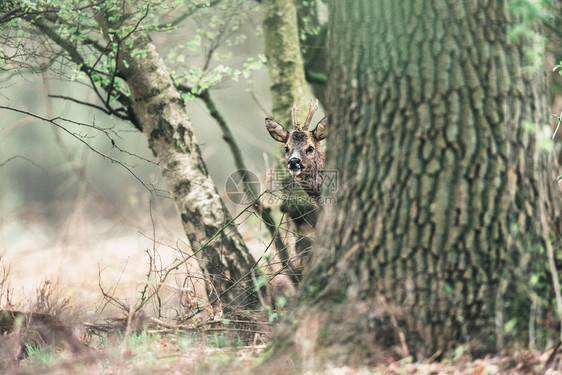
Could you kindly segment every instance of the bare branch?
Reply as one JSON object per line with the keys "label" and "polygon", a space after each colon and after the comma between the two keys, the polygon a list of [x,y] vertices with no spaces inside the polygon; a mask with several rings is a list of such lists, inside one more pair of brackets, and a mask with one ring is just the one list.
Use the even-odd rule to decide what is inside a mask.
{"label": "bare branch", "polygon": [[[242,152],[231,131],[227,123],[218,110],[208,91],[203,91],[200,95],[200,97],[206,105],[211,115],[216,121],[223,133],[223,139],[228,144],[234,159],[236,167],[239,171],[243,171],[247,170],[242,154]],[[273,239],[276,247],[278,251],[286,247],[279,234],[278,227],[271,213],[270,208],[264,207],[259,200],[256,200],[255,207],[258,213]],[[256,197],[259,192],[253,191],[253,184],[249,183],[248,174],[241,172],[241,176],[246,194],[252,197]]]}
{"label": "bare branch", "polygon": [[22,159],[26,161],[39,168],[44,169],[43,167],[31,160],[23,156],[19,155],[15,155],[5,160],[5,161],[0,163],[0,168],[2,167],[11,161],[15,160],[16,159]]}
{"label": "bare branch", "polygon": [[560,127],[560,125],[562,121],[562,114],[561,112],[560,116],[554,116],[557,117],[557,125],[555,129],[551,138],[553,140],[554,140],[558,131]]}
{"label": "bare branch", "polygon": [[[119,160],[94,148],[94,147],[84,140],[84,136],[69,130],[63,125],[59,123],[61,121],[76,125],[88,127],[102,132],[110,141],[113,146],[117,148],[115,142],[111,136],[110,132],[118,136],[115,132],[110,129],[103,128],[93,124],[83,123],[59,117],[56,117],[49,119],[33,113],[23,110],[6,106],[0,106],[0,109],[8,110],[26,115],[54,125],[68,134],[83,144],[89,149],[103,158],[119,165],[125,169],[150,192],[157,192],[153,185],[146,183],[132,171],[133,166]],[[125,152],[130,155],[134,155],[121,149],[118,150]],[[135,156],[141,159],[146,160],[137,155]]]}
{"label": "bare branch", "polygon": [[121,119],[125,120],[130,121],[130,117],[126,114],[122,114],[119,112],[127,112],[126,108],[118,108],[112,113],[105,108],[107,107],[102,107],[91,103],[75,99],[70,97],[58,95],[49,95],[50,99],[51,98],[66,100],[82,105],[91,107],[96,109],[108,115],[113,115]]}
{"label": "bare branch", "polygon": [[158,29],[167,29],[171,27],[174,27],[178,25],[186,19],[192,15],[198,10],[206,8],[212,7],[222,2],[224,0],[214,0],[214,1],[199,3],[188,9],[172,21],[170,22],[162,23],[158,25]]}
{"label": "bare branch", "polygon": [[[72,62],[76,64],[82,72],[86,74],[90,80],[91,86],[101,102],[106,103],[105,99],[98,90],[96,84],[91,76],[92,72],[92,68],[88,66],[87,62],[82,57],[75,47],[68,41],[64,39],[54,31],[41,19],[36,19],[34,24],[57,45],[67,52]],[[140,124],[136,119],[132,110],[130,99],[125,95],[127,94],[121,92],[115,99],[124,107],[128,109],[129,119],[137,129],[142,130]],[[106,109],[112,114],[118,115],[107,101]],[[110,95],[113,88],[107,85],[102,85],[102,88]]]}
{"label": "bare branch", "polygon": [[25,13],[26,11],[20,7],[17,7],[9,11],[1,16],[0,17],[0,24],[6,23],[16,18],[22,17]]}

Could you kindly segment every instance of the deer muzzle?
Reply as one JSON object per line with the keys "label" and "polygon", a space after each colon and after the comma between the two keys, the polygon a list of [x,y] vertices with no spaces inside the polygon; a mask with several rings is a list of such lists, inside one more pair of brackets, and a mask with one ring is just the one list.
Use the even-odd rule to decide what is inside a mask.
{"label": "deer muzzle", "polygon": [[298,158],[292,157],[294,158],[290,158],[287,162],[287,166],[289,170],[292,175],[299,175],[304,167],[302,164],[301,160]]}

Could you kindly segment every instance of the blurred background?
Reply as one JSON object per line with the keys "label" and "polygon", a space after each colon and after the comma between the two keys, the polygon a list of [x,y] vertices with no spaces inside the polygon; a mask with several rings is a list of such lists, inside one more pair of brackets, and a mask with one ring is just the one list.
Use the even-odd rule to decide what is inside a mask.
{"label": "blurred background", "polygon": [[[98,103],[95,93],[83,84],[49,73],[38,73],[5,71],[0,76],[0,105],[29,113],[0,109],[0,245],[1,265],[9,273],[16,300],[30,298],[40,283],[47,280],[58,285],[78,303],[92,302],[99,298],[98,281],[115,288],[116,292],[131,298],[138,297],[138,285],[144,283],[149,261],[144,251],[157,245],[163,264],[173,261],[177,249],[187,250],[184,233],[176,210],[166,191],[159,168],[155,165],[145,137],[130,124],[92,108],[49,96],[66,96],[88,103]],[[211,95],[238,142],[248,168],[265,180],[268,165],[272,165],[275,143],[264,128],[264,120],[270,107],[267,71],[263,64],[258,64],[250,73],[235,80],[227,79],[212,85]],[[243,208],[230,202],[224,193],[224,184],[227,177],[236,170],[229,149],[216,122],[201,99],[187,99],[187,109],[208,170],[232,213]],[[228,38],[239,42],[221,44],[209,67],[220,64],[238,69],[249,59],[259,60],[264,47],[259,33],[260,13],[252,11],[247,18],[236,20],[237,30]],[[207,57],[203,42],[179,60],[175,47],[197,40],[204,19],[208,14],[202,15],[170,32],[159,32],[151,35],[161,55],[169,58],[172,69],[202,69]],[[126,152],[118,151],[102,133],[86,127],[66,122],[64,129],[30,115],[29,112],[48,119],[59,117],[114,130],[118,136],[118,146]],[[243,225],[241,230],[250,244],[261,239],[262,228]],[[69,132],[86,135],[86,144],[76,140]],[[113,162],[100,154],[105,154],[127,166]],[[144,184],[155,188],[159,193],[150,192]]]}

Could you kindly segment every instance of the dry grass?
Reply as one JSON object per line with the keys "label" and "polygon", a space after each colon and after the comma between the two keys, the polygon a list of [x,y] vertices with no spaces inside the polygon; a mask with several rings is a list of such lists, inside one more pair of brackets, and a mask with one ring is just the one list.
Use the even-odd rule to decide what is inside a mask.
{"label": "dry grass", "polygon": [[262,349],[272,330],[265,315],[248,317],[241,313],[230,316],[231,322],[219,319],[224,314],[207,304],[201,276],[192,262],[187,262],[175,273],[166,274],[168,268],[185,259],[188,248],[181,240],[185,236],[175,217],[158,223],[137,221],[134,228],[97,218],[85,211],[55,228],[37,215],[14,213],[14,217],[6,217],[0,232],[0,247],[4,250],[0,265],[0,318],[5,315],[5,320],[0,319],[0,369],[8,373],[120,373],[213,373],[222,367],[241,366]]}
{"label": "dry grass", "polygon": [[[181,324],[147,315],[141,310],[135,311],[131,306],[128,311],[122,310],[120,315],[95,322],[79,321],[79,315],[70,304],[68,299],[56,285],[46,282],[37,288],[35,297],[29,305],[30,312],[0,309],[0,369],[2,373],[19,374],[71,373],[90,374],[127,374],[210,373],[240,371],[263,349],[273,330],[273,325],[267,322],[267,316],[260,314],[230,313],[231,320],[222,319],[199,322],[193,321]],[[7,273],[2,281],[6,283],[9,278]]]}
{"label": "dry grass", "polygon": [[237,341],[223,336],[215,340],[212,336],[204,337],[183,332],[164,334],[160,332],[146,329],[129,335],[105,338],[105,342],[96,347],[90,347],[85,354],[78,354],[65,350],[61,350],[46,346],[35,347],[17,366],[11,369],[16,373],[44,374],[49,373],[56,374],[65,372],[85,374],[171,374],[175,373],[182,374],[213,374],[219,372],[229,373],[236,368],[242,369],[264,346],[236,346]]}

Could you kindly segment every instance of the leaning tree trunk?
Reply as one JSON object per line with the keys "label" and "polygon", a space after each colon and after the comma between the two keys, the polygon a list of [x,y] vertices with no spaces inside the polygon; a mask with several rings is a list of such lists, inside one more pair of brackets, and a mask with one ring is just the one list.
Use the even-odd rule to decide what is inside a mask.
{"label": "leaning tree trunk", "polygon": [[271,357],[287,354],[308,371],[328,357],[335,364],[363,364],[378,359],[392,348],[400,347],[403,353],[426,357],[465,344],[474,356],[496,350],[501,343],[503,323],[530,310],[516,309],[525,304],[530,268],[545,269],[545,254],[554,233],[548,223],[559,229],[560,197],[556,189],[556,171],[551,162],[551,149],[543,148],[542,127],[547,118],[544,72],[540,65],[535,69],[526,57],[532,40],[509,38],[510,28],[517,22],[507,9],[507,1],[451,0],[417,1],[331,0],[329,104],[331,111],[327,158],[329,167],[339,171],[338,206],[324,206],[318,225],[319,242],[313,250],[310,267],[304,278],[293,320],[277,336],[269,352]]}
{"label": "leaning tree trunk", "polygon": [[[300,111],[297,116],[302,120],[307,115],[308,102],[303,62],[300,47],[296,6],[293,0],[263,0],[262,6],[264,38],[270,89],[272,101],[272,115],[275,120],[287,127],[291,127],[291,109],[295,101]],[[273,193],[283,196],[287,195],[293,198],[289,203],[283,204],[282,209],[287,211],[293,225],[296,238],[295,250],[297,255],[310,250],[311,244],[310,236],[316,221],[317,213],[315,205],[307,199],[305,194],[289,175],[286,168],[283,148],[280,144],[271,145],[276,148],[275,172],[273,176],[284,186],[284,191]],[[283,262],[287,265],[290,255],[287,249],[277,249]],[[293,281],[297,281],[301,277],[293,274]]]}
{"label": "leaning tree trunk", "polygon": [[[216,302],[219,298],[222,302],[253,304],[257,301],[252,292],[250,273],[255,263],[234,224],[207,171],[194,135],[193,130],[182,99],[164,63],[150,39],[146,31],[138,29],[128,37],[133,41],[121,40],[118,65],[130,90],[134,112],[148,140],[149,146],[162,170],[163,177],[173,196],[191,247],[207,280],[207,291],[211,302]],[[138,20],[132,15],[126,16],[122,27],[136,27]],[[109,37],[115,42],[116,34]]]}

